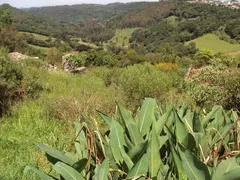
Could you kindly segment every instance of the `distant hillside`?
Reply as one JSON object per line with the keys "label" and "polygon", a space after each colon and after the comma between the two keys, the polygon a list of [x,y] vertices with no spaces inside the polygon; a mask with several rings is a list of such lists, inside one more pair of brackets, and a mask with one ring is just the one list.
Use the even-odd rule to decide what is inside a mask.
{"label": "distant hillside", "polygon": [[75,23],[79,25],[85,24],[89,22],[90,21],[99,22],[103,22],[105,21],[126,13],[134,11],[142,10],[143,9],[151,3],[145,2],[137,2],[133,3],[115,3],[106,5],[88,4],[77,5],[67,6],[69,5],[62,6],[42,7],[38,8],[34,8],[24,9],[24,11],[31,12],[35,14],[40,15],[46,17],[50,17],[59,20],[59,21]]}
{"label": "distant hillside", "polygon": [[186,43],[189,44],[191,42],[193,42],[197,45],[195,46],[201,50],[211,50],[215,53],[223,52],[226,53],[238,51],[240,51],[240,44],[231,44],[225,41],[219,39],[219,37],[213,34],[207,34],[203,36],[188,42]]}
{"label": "distant hillside", "polygon": [[58,21],[51,18],[46,18],[41,16],[35,15],[34,14],[29,12],[25,12],[16,8],[12,7],[7,4],[5,4],[1,6],[2,8],[9,12],[9,13],[12,17],[13,21],[13,26],[14,26],[20,31],[28,32],[32,32],[44,35],[57,37],[61,34],[69,33],[73,33],[73,30],[69,28],[67,23],[63,23]]}

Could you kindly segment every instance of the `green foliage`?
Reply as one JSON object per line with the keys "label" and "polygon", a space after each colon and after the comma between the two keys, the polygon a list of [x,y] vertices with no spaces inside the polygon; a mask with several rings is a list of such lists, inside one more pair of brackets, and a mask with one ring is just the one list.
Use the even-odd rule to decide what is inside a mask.
{"label": "green foliage", "polygon": [[77,55],[70,55],[68,58],[68,60],[73,66],[78,67],[84,66],[86,65],[87,55],[86,53],[81,53]]}
{"label": "green foliage", "polygon": [[239,71],[235,69],[229,69],[223,66],[219,65],[212,66],[207,66],[201,69],[199,74],[194,75],[186,84],[187,86],[187,92],[189,96],[193,99],[197,106],[201,106],[210,107],[215,104],[219,104],[223,106],[228,109],[235,108],[239,110],[240,108],[239,101],[240,83],[239,75]]}
{"label": "green foliage", "polygon": [[3,112],[6,111],[11,104],[13,100],[18,98],[19,94],[18,95],[18,90],[20,89],[22,78],[23,80],[23,75],[20,67],[15,63],[10,61],[8,57],[7,58],[7,53],[6,49],[1,48],[0,51],[0,114],[1,116]]}
{"label": "green foliage", "polygon": [[142,98],[147,97],[154,97],[158,99],[163,99],[165,94],[170,88],[174,86],[174,81],[176,80],[174,74],[164,72],[149,64],[138,64],[126,68],[121,74],[120,76],[119,83],[120,88],[122,88],[127,97],[131,99],[132,100],[128,103],[135,106]]}
{"label": "green foliage", "polygon": [[[64,179],[136,179],[140,178],[163,179],[169,178],[186,179],[211,179],[215,180],[220,179],[237,179],[240,177],[238,171],[240,167],[239,162],[239,157],[236,156],[226,160],[225,157],[239,149],[238,140],[234,130],[238,128],[238,117],[236,112],[232,111],[226,112],[219,106],[215,106],[210,113],[203,116],[190,109],[185,105],[178,109],[171,107],[167,107],[165,111],[161,112],[155,100],[150,98],[146,98],[137,112],[135,119],[131,113],[122,106],[118,104],[119,116],[109,117],[100,112],[99,114],[109,126],[109,132],[103,136],[99,129],[98,123],[94,120],[92,121],[82,114],[82,124],[76,123],[76,130],[77,137],[75,142],[76,154],[73,155],[76,164],[80,159],[81,163],[84,158],[89,159],[90,165],[82,164],[81,171],[78,171],[71,161],[63,154],[45,145],[37,144],[46,154],[53,169]],[[26,171],[32,170],[41,176],[47,176],[51,174],[44,175],[39,171],[33,168],[26,166]],[[54,178],[59,179],[55,175]]]}
{"label": "green foliage", "polygon": [[103,66],[112,67],[116,65],[116,58],[112,53],[103,51],[91,51],[87,52],[83,52],[75,55],[70,55],[67,60],[74,66],[78,67],[85,66]]}
{"label": "green foliage", "polygon": [[12,23],[12,17],[10,15],[4,8],[0,7],[0,27],[7,26],[11,25]]}
{"label": "green foliage", "polygon": [[219,39],[219,37],[214,34],[207,34],[205,35],[190,41],[185,44],[187,44],[191,42],[193,42],[195,43],[197,48],[198,48],[202,51],[210,50],[216,53],[222,52],[222,53],[235,51],[240,50],[240,44],[230,44],[229,42],[225,42],[224,40]]}

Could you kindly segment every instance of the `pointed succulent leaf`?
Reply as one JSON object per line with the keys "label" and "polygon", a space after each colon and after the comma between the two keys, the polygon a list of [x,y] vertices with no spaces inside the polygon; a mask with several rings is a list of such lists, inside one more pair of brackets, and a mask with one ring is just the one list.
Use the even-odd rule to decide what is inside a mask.
{"label": "pointed succulent leaf", "polygon": [[122,119],[123,120],[126,127],[132,143],[134,144],[132,145],[136,145],[143,141],[143,138],[138,128],[136,123],[133,118],[130,112],[123,107],[124,106],[118,105],[119,109]]}
{"label": "pointed succulent leaf", "polygon": [[216,112],[219,110],[220,106],[214,106],[211,112],[209,113],[201,120],[203,127],[207,125],[211,119],[212,120],[214,117]]}
{"label": "pointed succulent leaf", "polygon": [[[110,147],[114,158],[117,164],[119,164],[123,163],[123,156],[126,160],[127,159],[126,157],[127,155],[124,149],[124,146],[126,146],[126,144],[124,136],[125,135],[124,131],[122,127],[118,122],[114,120],[111,124],[110,142]],[[128,161],[130,159],[129,157]]]}
{"label": "pointed succulent leaf", "polygon": [[211,179],[210,176],[210,174],[207,166],[194,155],[196,154],[192,154],[190,151],[186,150],[185,151],[183,147],[181,148],[180,149],[180,156],[182,161],[183,167],[187,175],[188,179],[195,180],[207,180]]}
{"label": "pointed succulent leaf", "polygon": [[61,175],[64,179],[69,180],[84,180],[84,177],[76,170],[72,167],[68,165],[61,162],[56,163],[53,167],[53,169]]}
{"label": "pointed succulent leaf", "polygon": [[28,165],[29,166],[26,166],[24,170],[24,174],[27,174],[28,171],[32,171],[38,175],[42,180],[54,180],[54,178],[53,178],[50,176],[49,176],[43,172],[33,167]]}
{"label": "pointed succulent leaf", "polygon": [[163,167],[163,164],[160,155],[159,151],[160,149],[159,145],[158,136],[156,133],[155,129],[153,127],[152,131],[150,144],[148,148],[149,162],[149,167],[150,177],[152,178],[156,178],[161,167]]}
{"label": "pointed succulent leaf", "polygon": [[100,116],[108,125],[109,126],[111,126],[112,118],[111,118],[99,111],[97,111]]}
{"label": "pointed succulent leaf", "polygon": [[139,112],[138,112],[136,117],[138,121],[137,121],[139,129],[142,135],[143,136],[144,136],[148,133],[149,133],[152,123],[155,119],[155,115],[154,115],[156,107],[157,109],[157,104],[155,99],[150,98],[146,98],[143,103]]}
{"label": "pointed succulent leaf", "polygon": [[[223,179],[223,176],[224,178],[226,174],[231,172],[232,171],[236,169],[240,170],[240,167],[238,163],[237,162],[236,157],[232,157],[234,158],[230,158],[226,160],[220,161],[222,162],[218,164],[216,169],[213,175],[212,180],[216,180]],[[238,178],[240,178],[240,174],[238,171]],[[232,179],[231,177],[230,179]],[[229,174],[228,175],[229,177]]]}
{"label": "pointed succulent leaf", "polygon": [[132,147],[128,153],[129,158],[130,157],[134,164],[136,164],[139,159],[141,158],[144,153],[146,153],[146,150],[148,146],[147,147],[148,141],[149,140],[145,140],[135,146]]}
{"label": "pointed succulent leaf", "polygon": [[148,161],[148,155],[146,154],[145,153],[142,157],[134,166],[129,172],[127,178],[128,179],[133,179],[142,175],[146,175],[148,171],[148,165],[147,167]]}
{"label": "pointed succulent leaf", "polygon": [[65,155],[54,149],[49,147],[49,146],[43,144],[37,143],[36,144],[41,150],[45,152],[48,158],[52,164],[56,164],[56,162],[61,161],[65,163],[70,165],[71,167],[74,163],[74,161],[69,158]]}
{"label": "pointed succulent leaf", "polygon": [[77,150],[78,159],[87,158],[86,142],[86,139],[84,131],[82,129],[82,125],[79,123],[75,123],[76,135],[77,136],[74,145],[75,143],[76,152]]}
{"label": "pointed succulent leaf", "polygon": [[97,165],[96,169],[95,170],[95,174],[94,179],[97,180],[106,180],[108,179],[109,167],[108,163],[108,159],[106,158],[102,163],[101,165]]}
{"label": "pointed succulent leaf", "polygon": [[84,170],[87,164],[88,160],[85,158],[82,159],[78,161],[79,162],[74,163],[72,167],[80,173]]}
{"label": "pointed succulent leaf", "polygon": [[157,119],[155,126],[154,125],[157,134],[160,134],[165,125],[167,121],[172,121],[168,119],[171,119],[172,111],[172,109],[171,109],[169,110],[160,117]]}

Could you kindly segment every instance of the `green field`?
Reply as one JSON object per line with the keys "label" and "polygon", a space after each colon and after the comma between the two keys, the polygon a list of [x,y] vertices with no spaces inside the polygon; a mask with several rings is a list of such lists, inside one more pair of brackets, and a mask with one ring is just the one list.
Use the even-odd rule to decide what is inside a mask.
{"label": "green field", "polygon": [[112,39],[108,41],[108,44],[112,42],[112,43],[116,43],[117,46],[123,46],[128,47],[129,45],[129,40],[133,32],[137,30],[138,29],[140,28],[127,28],[125,29],[117,29],[115,33],[115,34]]}
{"label": "green field", "polygon": [[203,36],[196,39],[190,41],[185,44],[189,44],[190,42],[194,42],[196,43],[196,47],[200,49],[201,50],[211,50],[215,53],[221,52],[226,53],[238,51],[240,51],[240,44],[231,44],[225,41],[219,39],[217,35],[213,34],[207,34]]}
{"label": "green field", "polygon": [[[46,36],[34,33],[24,32],[19,32],[19,34],[23,34],[32,35],[38,40],[43,40],[44,41],[50,38],[49,36]],[[54,39],[55,41],[55,38],[51,37],[53,41]]]}
{"label": "green field", "polygon": [[38,46],[29,44],[29,46],[33,47],[34,48],[46,51],[50,48]]}
{"label": "green field", "polygon": [[99,47],[95,44],[90,42],[84,42],[83,43],[82,38],[71,38],[71,40],[77,40],[79,44],[81,44],[87,46],[88,46],[94,49],[98,48]]}

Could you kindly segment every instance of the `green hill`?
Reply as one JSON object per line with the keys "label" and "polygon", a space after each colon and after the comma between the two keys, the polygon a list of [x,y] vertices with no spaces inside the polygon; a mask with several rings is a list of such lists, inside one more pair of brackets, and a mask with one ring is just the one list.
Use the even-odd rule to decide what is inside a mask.
{"label": "green hill", "polygon": [[225,41],[219,39],[217,35],[213,34],[207,34],[191,41],[189,41],[185,44],[190,44],[188,43],[192,42],[196,43],[196,47],[200,49],[200,50],[204,50],[209,49],[213,51],[215,53],[222,52],[226,53],[227,52],[239,51],[240,49],[240,44],[231,44]]}
{"label": "green hill", "polygon": [[64,22],[69,22],[77,24],[85,24],[90,21],[101,22],[111,19],[115,17],[129,12],[136,11],[143,9],[151,3],[143,2],[135,2],[133,3],[114,3],[106,5],[90,4],[73,5],[69,6],[68,5],[62,6],[42,7],[38,8],[34,8],[24,9],[25,11],[32,12],[32,13],[46,17],[50,17]]}
{"label": "green hill", "polygon": [[128,28],[124,29],[117,29],[113,38],[109,40],[108,44],[110,43],[114,43],[118,46],[129,46],[129,40],[131,37],[133,32],[137,30],[139,28]]}
{"label": "green hill", "polygon": [[8,4],[5,4],[1,6],[0,7],[6,10],[12,16],[13,22],[13,26],[19,31],[21,31],[35,33],[48,36],[52,36],[56,37],[62,35],[60,34],[64,34],[69,33],[69,34],[73,33],[73,29],[67,28],[68,24],[66,23],[60,22],[57,20],[40,16],[34,14],[29,12],[25,12],[19,9],[13,7]]}

